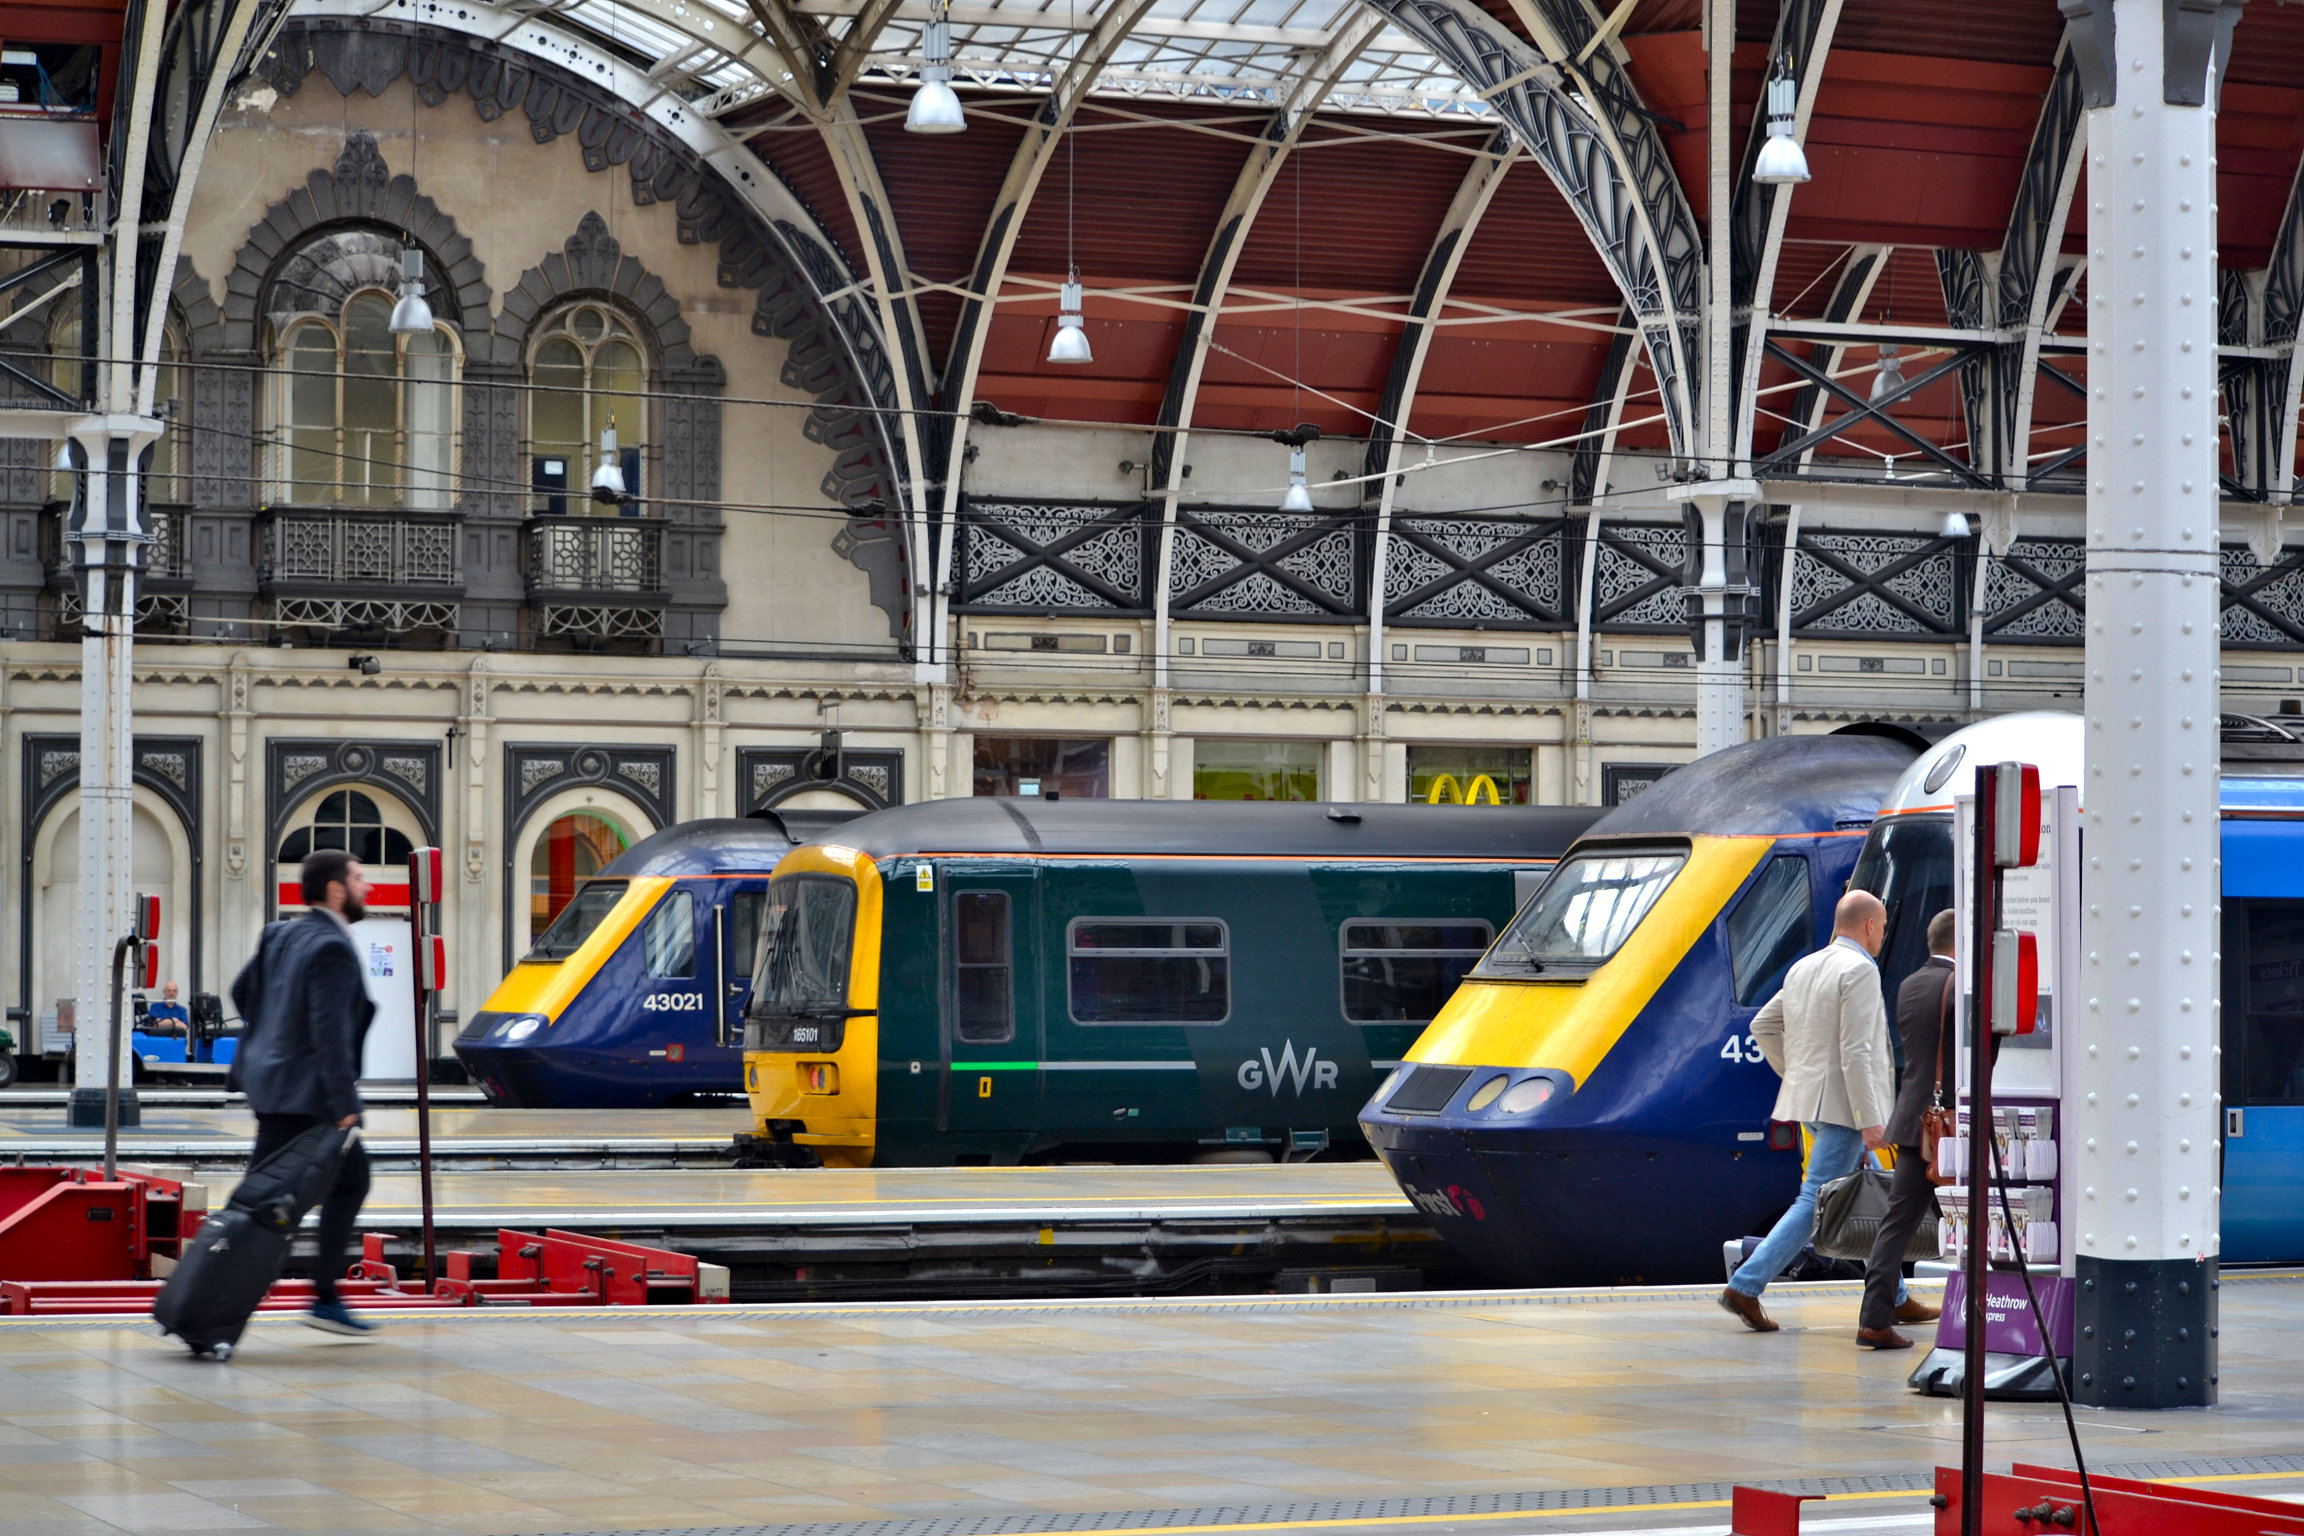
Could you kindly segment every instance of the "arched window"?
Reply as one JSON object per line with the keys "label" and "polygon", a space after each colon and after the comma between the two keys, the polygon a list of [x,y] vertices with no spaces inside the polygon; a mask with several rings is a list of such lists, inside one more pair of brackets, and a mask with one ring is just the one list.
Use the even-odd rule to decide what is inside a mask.
{"label": "arched window", "polygon": [[350,295],[337,313],[300,317],[282,331],[277,347],[274,409],[278,494],[290,504],[373,506],[444,509],[451,504],[455,446],[456,394],[461,358],[453,329],[440,323],[429,333],[398,337],[390,329],[393,295],[368,287]]}
{"label": "arched window", "polygon": [[321,801],[310,825],[292,832],[281,842],[277,862],[283,866],[298,865],[315,850],[342,849],[371,869],[406,865],[413,848],[409,836],[389,826],[375,800],[361,791],[345,789],[332,792]]}
{"label": "arched window", "polygon": [[[648,430],[646,354],[634,327],[605,305],[579,302],[541,326],[531,357],[530,445],[535,512],[638,515]],[[602,433],[613,426],[626,494],[621,504],[596,502],[590,495],[591,478],[602,462]]]}
{"label": "arched window", "polygon": [[579,887],[625,850],[625,839],[619,828],[604,818],[584,811],[559,817],[546,830],[531,854],[530,933],[539,935],[560,915]]}

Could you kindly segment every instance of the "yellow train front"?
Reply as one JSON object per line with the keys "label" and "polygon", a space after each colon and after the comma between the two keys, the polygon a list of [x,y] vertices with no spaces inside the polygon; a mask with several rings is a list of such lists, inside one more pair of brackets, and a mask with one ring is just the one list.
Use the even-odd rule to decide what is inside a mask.
{"label": "yellow train front", "polygon": [[1747,742],[1678,769],[1580,838],[1360,1113],[1367,1140],[1447,1242],[1499,1284],[1718,1281],[1723,1240],[1763,1231],[1796,1193],[1799,1153],[1770,1147],[1766,1125],[1778,1083],[1747,1031],[1793,961],[1827,940],[1832,916],[1878,808],[1921,743],[1897,731],[1859,732]]}

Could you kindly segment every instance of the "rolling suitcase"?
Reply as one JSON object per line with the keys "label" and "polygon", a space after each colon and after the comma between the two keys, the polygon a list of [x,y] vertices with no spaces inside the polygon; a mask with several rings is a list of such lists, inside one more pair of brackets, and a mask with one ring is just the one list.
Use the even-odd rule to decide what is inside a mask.
{"label": "rolling suitcase", "polygon": [[223,1210],[206,1219],[154,1301],[153,1315],[164,1332],[180,1338],[194,1355],[228,1360],[247,1322],[285,1266],[302,1216],[332,1187],[341,1157],[358,1132],[325,1125],[304,1132],[244,1176]]}

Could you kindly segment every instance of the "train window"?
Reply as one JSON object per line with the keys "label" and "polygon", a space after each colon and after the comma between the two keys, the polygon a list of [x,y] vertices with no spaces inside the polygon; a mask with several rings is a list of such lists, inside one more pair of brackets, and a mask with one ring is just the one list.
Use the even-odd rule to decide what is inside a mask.
{"label": "train window", "polygon": [[961,891],[954,895],[955,1039],[968,1044],[997,1044],[1013,1039],[1010,897],[1003,891]]}
{"label": "train window", "polygon": [[1473,973],[1482,976],[1511,977],[1553,971],[1584,972],[1608,960],[1627,939],[1686,862],[1685,849],[1578,852],[1563,860],[1531,901],[1520,912]]}
{"label": "train window", "polygon": [[730,899],[730,917],[729,955],[732,966],[740,966],[747,977],[757,968],[761,917],[766,901],[766,891],[754,889],[736,892]]}
{"label": "train window", "polygon": [[643,929],[643,945],[649,976],[657,978],[692,978],[695,974],[695,923],[693,898],[688,891],[675,890],[662,901],[650,915]]}
{"label": "train window", "polygon": [[1419,922],[1346,922],[1342,932],[1342,984],[1344,1017],[1355,1023],[1429,1022],[1489,946],[1494,930],[1483,920]]}
{"label": "train window", "polygon": [[1216,1024],[1229,1015],[1228,931],[1221,921],[1210,919],[1083,919],[1074,920],[1068,932],[1068,982],[1071,1018],[1080,1024]]}
{"label": "train window", "polygon": [[1789,967],[1812,947],[1813,903],[1808,862],[1797,856],[1779,856],[1770,862],[1727,919],[1727,930],[1737,1004],[1756,1008],[1775,993]]}
{"label": "train window", "polygon": [[1887,932],[1879,959],[1885,1003],[1892,1018],[1901,983],[1927,960],[1926,927],[1936,913],[1954,906],[1952,817],[1939,815],[1906,815],[1881,819],[1871,829],[1850,881],[1850,887],[1879,896],[1887,907]]}
{"label": "train window", "polygon": [[[2248,1105],[2304,1105],[2304,901],[2250,899],[2224,904],[2225,1048],[2223,1067],[2225,1103]],[[2238,1040],[2233,1041],[2231,1023],[2238,1014]]]}
{"label": "train window", "polygon": [[843,1009],[847,1002],[851,939],[856,899],[855,886],[843,878],[794,875],[771,883],[763,916],[751,1010],[756,1015],[787,1019]]}
{"label": "train window", "polygon": [[529,961],[556,962],[569,958],[589,937],[626,893],[628,882],[621,880],[594,880],[583,886],[535,942],[525,959]]}

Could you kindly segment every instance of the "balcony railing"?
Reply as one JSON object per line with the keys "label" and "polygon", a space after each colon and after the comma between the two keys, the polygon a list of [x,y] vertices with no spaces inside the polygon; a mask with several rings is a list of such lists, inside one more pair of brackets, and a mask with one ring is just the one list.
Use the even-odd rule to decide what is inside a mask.
{"label": "balcony railing", "polygon": [[347,595],[360,597],[377,589],[401,589],[452,596],[462,586],[459,515],[451,513],[316,511],[270,511],[263,518],[259,583],[268,591],[296,588],[352,589]]}
{"label": "balcony railing", "polygon": [[[143,510],[143,521],[154,538],[145,550],[142,584],[148,588],[187,580],[185,524],[189,508],[168,503],[148,503]],[[69,511],[61,511],[49,518],[43,529],[43,553],[50,590],[60,591],[75,589],[77,582],[74,572],[77,556],[68,528]]]}
{"label": "balcony railing", "polygon": [[650,518],[541,516],[528,520],[526,587],[532,601],[644,602],[665,595],[664,563],[665,521]]}

